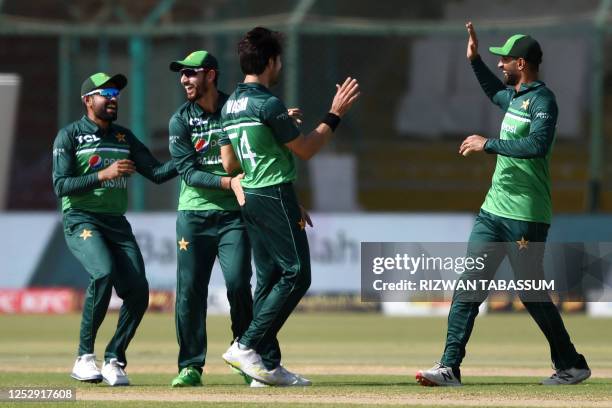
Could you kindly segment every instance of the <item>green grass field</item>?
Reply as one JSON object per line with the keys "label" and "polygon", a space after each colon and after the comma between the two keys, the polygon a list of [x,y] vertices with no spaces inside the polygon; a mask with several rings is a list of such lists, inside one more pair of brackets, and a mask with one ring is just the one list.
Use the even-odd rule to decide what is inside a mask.
{"label": "green grass field", "polygon": [[[570,387],[546,387],[538,385],[538,380],[552,373],[546,340],[527,315],[482,316],[478,319],[462,372],[464,387],[451,389],[419,387],[413,379],[418,368],[428,368],[439,359],[442,350],[446,323],[444,318],[392,318],[374,314],[297,314],[291,317],[281,333],[284,366],[312,378],[314,385],[308,388],[278,388],[250,389],[243,384],[240,377],[230,372],[219,357],[231,341],[228,317],[209,316],[209,347],[203,387],[195,389],[170,389],[169,384],[176,372],[177,348],[172,314],[146,314],[128,352],[129,364],[127,370],[133,385],[126,388],[113,388],[100,384],[81,384],[68,377],[76,352],[79,315],[57,316],[0,316],[0,387],[76,387],[78,402],[47,403],[43,406],[150,407],[197,405],[262,407],[331,406],[409,406],[574,407],[579,406],[612,407],[612,320],[570,316],[564,318],[578,350],[587,356],[594,376],[584,384]],[[96,349],[99,359],[103,354],[105,343],[110,337],[118,315],[109,314],[99,334]],[[24,407],[32,404],[21,402],[0,402],[0,406]]]}

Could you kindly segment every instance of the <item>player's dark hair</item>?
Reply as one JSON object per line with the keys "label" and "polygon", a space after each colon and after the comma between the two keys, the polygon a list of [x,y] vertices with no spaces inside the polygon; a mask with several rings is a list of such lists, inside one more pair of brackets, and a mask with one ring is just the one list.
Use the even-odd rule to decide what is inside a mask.
{"label": "player's dark hair", "polygon": [[264,71],[271,57],[273,59],[282,54],[282,34],[276,31],[272,31],[263,27],[256,27],[249,31],[238,44],[238,51],[241,69],[245,75],[259,75]]}

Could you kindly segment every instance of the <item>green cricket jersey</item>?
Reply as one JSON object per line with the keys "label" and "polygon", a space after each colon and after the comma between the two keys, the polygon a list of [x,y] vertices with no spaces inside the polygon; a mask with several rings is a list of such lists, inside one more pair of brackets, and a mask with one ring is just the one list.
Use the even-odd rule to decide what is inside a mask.
{"label": "green cricket jersey", "polygon": [[240,210],[237,201],[232,191],[220,189],[221,177],[229,175],[223,169],[220,153],[219,138],[222,134],[221,109],[228,98],[226,94],[219,92],[218,110],[212,114],[205,112],[196,102],[186,102],[174,113],[169,123],[169,149],[181,178],[181,185],[178,210]]}
{"label": "green cricket jersey", "polygon": [[239,160],[245,175],[241,185],[248,188],[258,188],[285,183],[292,182],[296,179],[296,170],[293,153],[284,145],[299,136],[300,132],[293,120],[288,116],[287,109],[278,97],[274,96],[265,86],[257,83],[240,83],[235,91],[229,98],[222,111],[222,119],[225,131]]}
{"label": "green cricket jersey", "polygon": [[554,94],[542,81],[536,81],[522,85],[518,92],[513,88],[507,88],[488,68],[479,57],[472,61],[472,67],[483,89],[490,99],[505,112],[499,139],[489,139],[485,145],[485,152],[498,154],[495,171],[492,180],[492,185],[481,208],[498,216],[524,221],[537,222],[550,224],[552,215],[549,161],[554,141],[558,110]]}
{"label": "green cricket jersey", "polygon": [[54,142],[53,155],[53,184],[56,195],[62,198],[62,212],[74,208],[96,213],[119,215],[124,214],[128,206],[127,177],[122,177],[112,180],[100,182],[97,173],[119,159],[129,159],[133,161],[139,173],[154,182],[161,183],[175,177],[177,173],[172,160],[162,164],[154,158],[146,146],[136,138],[130,130],[112,123],[107,130],[101,129],[85,115],[79,120],[72,123],[60,130]]}

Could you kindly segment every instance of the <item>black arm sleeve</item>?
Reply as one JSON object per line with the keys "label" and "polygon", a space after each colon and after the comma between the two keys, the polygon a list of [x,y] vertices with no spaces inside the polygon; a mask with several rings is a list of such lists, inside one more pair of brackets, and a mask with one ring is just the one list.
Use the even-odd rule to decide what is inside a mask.
{"label": "black arm sleeve", "polygon": [[477,79],[482,89],[492,102],[504,110],[507,109],[513,94],[512,90],[505,87],[503,83],[487,66],[482,60],[479,55],[470,62]]}

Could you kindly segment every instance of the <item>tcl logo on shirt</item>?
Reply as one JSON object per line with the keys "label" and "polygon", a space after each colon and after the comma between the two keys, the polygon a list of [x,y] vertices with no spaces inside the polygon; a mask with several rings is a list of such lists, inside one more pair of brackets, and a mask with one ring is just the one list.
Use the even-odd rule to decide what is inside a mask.
{"label": "tcl logo on shirt", "polygon": [[100,138],[95,135],[91,134],[86,134],[88,135],[82,135],[76,136],[77,141],[78,139],[79,144],[84,143],[90,143],[100,141]]}
{"label": "tcl logo on shirt", "polygon": [[208,124],[208,119],[194,118],[190,118],[189,121],[189,125],[192,126],[203,126]]}

